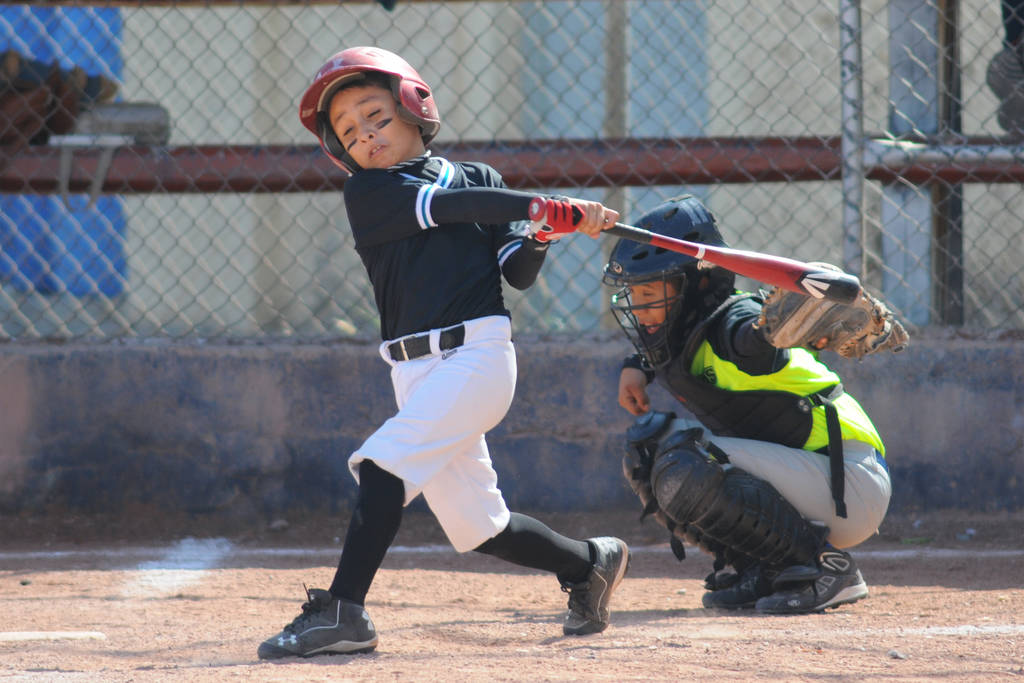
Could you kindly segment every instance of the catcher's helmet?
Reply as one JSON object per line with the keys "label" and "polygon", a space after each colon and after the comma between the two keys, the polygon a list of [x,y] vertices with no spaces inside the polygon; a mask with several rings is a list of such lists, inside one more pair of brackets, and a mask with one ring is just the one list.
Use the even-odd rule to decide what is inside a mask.
{"label": "catcher's helmet", "polygon": [[325,152],[331,160],[350,174],[361,169],[345,150],[329,122],[328,113],[331,97],[345,84],[364,77],[369,71],[383,74],[388,80],[397,104],[398,115],[404,120],[420,128],[424,145],[428,144],[440,130],[440,117],[430,88],[414,68],[398,55],[378,47],[352,47],[335,54],[322,65],[301,99],[299,113],[303,125],[317,136]]}
{"label": "catcher's helmet", "polygon": [[[604,269],[603,284],[617,288],[611,299],[611,309],[618,322],[637,349],[652,367],[659,367],[672,359],[672,345],[678,342],[678,336],[693,323],[693,315],[719,303],[731,292],[736,278],[732,273],[690,256],[652,245],[622,238],[616,243]],[[727,246],[716,225],[714,217],[701,201],[691,195],[682,195],[665,201],[643,215],[637,222],[637,226],[660,235],[715,246]],[[632,286],[659,282],[670,285],[676,295],[643,305],[634,305],[631,296]],[[638,321],[634,311],[640,308],[666,308],[665,322],[652,334]],[[710,280],[701,285],[703,275]]]}

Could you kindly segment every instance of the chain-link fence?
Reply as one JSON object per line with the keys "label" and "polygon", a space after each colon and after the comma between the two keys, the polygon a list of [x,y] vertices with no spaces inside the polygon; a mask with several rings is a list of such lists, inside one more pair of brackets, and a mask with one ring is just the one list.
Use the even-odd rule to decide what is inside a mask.
{"label": "chain-link fence", "polygon": [[[111,2],[0,6],[0,46],[5,104],[0,116],[0,337],[7,339],[147,337],[376,337],[378,324],[368,281],[353,247],[340,190],[344,181],[297,119],[298,98],[323,60],[345,46],[378,45],[403,55],[430,82],[444,122],[433,151],[456,160],[482,159],[497,167],[516,188],[595,198],[622,210],[626,222],[674,193],[693,192],[711,207],[732,246],[843,265],[884,296],[912,323],[1024,329],[1024,249],[1020,247],[1024,209],[1024,153],[1009,105],[986,84],[986,72],[1005,38],[999,0],[929,1],[782,0],[471,2],[304,2]],[[506,295],[519,331],[588,332],[609,325],[599,274],[612,241],[565,238],[551,252],[537,286]],[[18,138],[19,116],[41,83],[57,89],[37,127]]]}

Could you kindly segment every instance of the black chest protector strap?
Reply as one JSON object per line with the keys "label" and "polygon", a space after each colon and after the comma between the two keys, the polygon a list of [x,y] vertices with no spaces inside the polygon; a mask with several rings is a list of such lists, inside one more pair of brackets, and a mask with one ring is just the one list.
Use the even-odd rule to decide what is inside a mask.
{"label": "black chest protector strap", "polygon": [[711,327],[713,323],[720,319],[731,306],[740,301],[752,298],[762,304],[764,299],[758,294],[747,293],[738,293],[728,297],[700,323],[696,326],[690,334],[684,347],[682,355],[688,367],[701,344],[706,338],[706,330]]}
{"label": "black chest protector strap", "polygon": [[842,436],[837,409],[833,401],[843,393],[843,388],[841,384],[836,384],[826,393],[819,392],[808,397],[814,405],[822,405],[825,410],[828,444],[823,448],[829,459],[830,469],[830,482],[832,497],[834,501],[837,517],[847,518],[847,512],[844,499],[845,495],[845,475]]}

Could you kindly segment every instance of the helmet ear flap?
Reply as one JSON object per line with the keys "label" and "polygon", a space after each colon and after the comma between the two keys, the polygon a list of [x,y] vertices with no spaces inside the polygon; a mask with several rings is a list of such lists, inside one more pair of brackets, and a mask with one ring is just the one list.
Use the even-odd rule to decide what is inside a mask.
{"label": "helmet ear flap", "polygon": [[404,120],[420,129],[424,144],[428,144],[436,135],[440,128],[440,121],[436,105],[431,91],[425,87],[405,79],[392,79],[392,92],[398,103],[398,115]]}
{"label": "helmet ear flap", "polygon": [[340,159],[347,155],[346,151],[337,136],[329,122],[327,112],[322,110],[317,115],[317,122],[318,134],[328,152],[332,155]]}

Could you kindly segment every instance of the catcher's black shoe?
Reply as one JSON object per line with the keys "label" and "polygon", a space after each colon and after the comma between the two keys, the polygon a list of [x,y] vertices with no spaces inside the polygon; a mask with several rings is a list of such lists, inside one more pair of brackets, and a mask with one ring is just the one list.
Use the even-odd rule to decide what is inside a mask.
{"label": "catcher's black shoe", "polygon": [[727,587],[719,588],[720,584],[705,582],[709,590],[702,598],[702,603],[705,608],[733,610],[753,608],[760,598],[770,595],[773,591],[773,581],[780,571],[776,568],[760,565],[754,565],[741,571],[735,579],[729,576]]}
{"label": "catcher's black shoe", "polygon": [[755,605],[758,612],[769,614],[801,614],[817,612],[855,602],[868,596],[868,588],[850,554],[830,547],[819,555],[817,567],[799,566],[787,568],[780,573],[774,581],[775,592],[758,600]]}
{"label": "catcher's black shoe", "polygon": [[610,623],[610,613],[608,606],[611,595],[628,571],[630,558],[628,546],[623,540],[612,537],[586,539],[595,551],[594,566],[586,579],[578,583],[562,583],[562,590],[569,593],[568,608],[563,629],[565,635],[586,635],[604,631]]}
{"label": "catcher's black shoe", "polygon": [[710,572],[705,578],[704,587],[706,591],[718,591],[727,589],[733,586],[739,581],[740,573],[726,570],[718,570]]}
{"label": "catcher's black shoe", "polygon": [[373,651],[379,641],[374,626],[364,607],[352,602],[334,598],[329,591],[318,589],[307,589],[307,602],[302,605],[302,612],[278,634],[264,641],[258,648],[258,658],[263,659],[274,659],[286,657],[307,657],[319,654],[350,654]]}

